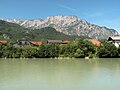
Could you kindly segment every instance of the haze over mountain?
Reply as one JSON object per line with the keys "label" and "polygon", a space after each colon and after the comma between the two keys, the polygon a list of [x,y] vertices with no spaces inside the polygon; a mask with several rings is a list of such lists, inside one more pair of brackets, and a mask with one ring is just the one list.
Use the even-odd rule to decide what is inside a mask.
{"label": "haze over mountain", "polygon": [[103,27],[97,25],[91,24],[86,21],[79,18],[75,16],[51,16],[47,17],[45,20],[39,19],[30,20],[14,19],[1,19],[6,21],[9,22],[19,24],[21,26],[26,27],[24,28],[35,29],[40,29],[46,27],[52,27],[56,29],[56,31],[62,32],[63,33],[67,35],[85,36],[88,37],[99,39],[106,39],[110,36],[117,35],[118,33],[117,31],[113,29],[109,29],[109,28],[103,26]]}

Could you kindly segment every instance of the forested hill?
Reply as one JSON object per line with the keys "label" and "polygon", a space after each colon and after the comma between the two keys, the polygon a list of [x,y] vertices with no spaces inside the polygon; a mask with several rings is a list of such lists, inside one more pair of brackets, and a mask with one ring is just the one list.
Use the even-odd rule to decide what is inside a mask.
{"label": "forested hill", "polygon": [[0,40],[6,39],[7,40],[14,41],[24,38],[30,40],[34,40],[38,41],[36,40],[47,39],[55,39],[68,40],[72,40],[76,38],[80,38],[77,36],[72,36],[66,35],[57,31],[53,28],[49,27],[46,27],[44,28],[31,30],[23,28],[23,27],[13,23],[11,23],[4,21],[0,20]]}

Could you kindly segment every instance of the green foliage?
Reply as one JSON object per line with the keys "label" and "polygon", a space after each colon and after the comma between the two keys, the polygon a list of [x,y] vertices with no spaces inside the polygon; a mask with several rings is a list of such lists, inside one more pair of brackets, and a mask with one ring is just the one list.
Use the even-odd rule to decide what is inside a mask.
{"label": "green foliage", "polygon": [[[87,56],[91,57],[94,56],[95,52],[95,47],[97,46],[94,46],[88,39],[80,38],[82,39],[77,39],[73,42],[78,46],[76,47],[80,49],[79,52],[80,50],[79,54],[81,51],[82,56],[80,57],[89,57]],[[83,54],[84,52],[84,56]],[[78,51],[77,50],[77,52],[78,52]]]}
{"label": "green foliage", "polygon": [[115,45],[108,43],[110,42],[104,41],[102,43],[103,45],[99,47],[98,51],[99,57],[103,58],[114,57],[114,58],[119,56],[119,49],[114,46]]}
{"label": "green foliage", "polygon": [[74,57],[74,55],[77,49],[77,45],[73,42],[68,44],[62,45],[60,45],[60,56],[67,57]]}
{"label": "green foliage", "polygon": [[95,52],[95,46],[90,42],[86,39],[82,38],[81,39],[77,39],[71,43],[66,45],[60,45],[60,56],[69,57],[82,58],[87,56],[92,57],[94,56]]}
{"label": "green foliage", "polygon": [[74,55],[75,55],[76,58],[83,58],[84,56],[84,51],[80,49],[77,49]]}

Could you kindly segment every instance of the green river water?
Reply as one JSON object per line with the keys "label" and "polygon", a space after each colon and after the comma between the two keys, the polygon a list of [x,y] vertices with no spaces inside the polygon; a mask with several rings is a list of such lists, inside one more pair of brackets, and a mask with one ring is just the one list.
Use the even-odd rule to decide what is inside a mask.
{"label": "green river water", "polygon": [[120,90],[120,59],[116,59],[112,58],[114,59],[92,59],[88,60],[82,59],[0,59],[0,90]]}

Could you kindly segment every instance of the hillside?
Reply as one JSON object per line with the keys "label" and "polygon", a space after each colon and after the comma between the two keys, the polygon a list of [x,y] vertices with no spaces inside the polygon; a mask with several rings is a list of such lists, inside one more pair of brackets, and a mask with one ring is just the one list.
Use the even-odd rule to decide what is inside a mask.
{"label": "hillside", "polygon": [[5,39],[14,41],[24,38],[30,40],[34,40],[49,39],[55,39],[68,40],[72,40],[76,38],[80,38],[77,36],[72,36],[66,35],[57,31],[53,28],[49,27],[45,27],[45,28],[30,30],[32,29],[26,29],[16,24],[7,22],[5,21],[0,20],[0,39]]}
{"label": "hillside", "polygon": [[48,17],[44,20],[39,19],[29,20],[13,19],[3,19],[1,20],[6,20],[4,21],[15,23],[20,25],[21,26],[26,27],[24,28],[40,29],[46,27],[50,27],[48,26],[55,28],[57,32],[58,31],[61,32],[67,35],[83,36],[88,37],[99,39],[105,39],[109,37],[110,36],[118,34],[118,32],[116,30],[107,28],[107,27],[95,25],[87,22],[87,21],[81,19],[75,16],[50,16]]}

